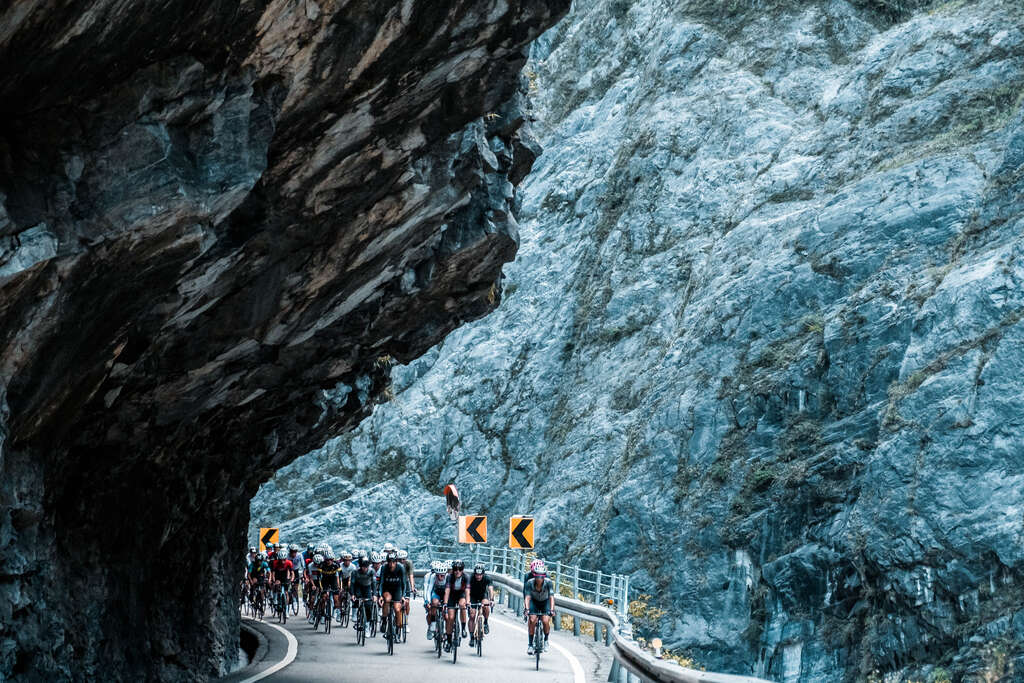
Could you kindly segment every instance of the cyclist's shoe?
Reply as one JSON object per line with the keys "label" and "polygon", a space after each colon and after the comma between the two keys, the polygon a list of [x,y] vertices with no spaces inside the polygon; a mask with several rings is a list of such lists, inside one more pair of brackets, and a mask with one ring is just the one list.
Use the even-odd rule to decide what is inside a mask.
{"label": "cyclist's shoe", "polygon": [[528,647],[528,656],[533,656],[534,654],[534,647],[531,643]]}
{"label": "cyclist's shoe", "polygon": [[484,634],[489,634],[489,625],[485,620],[484,625]]}
{"label": "cyclist's shoe", "polygon": [[470,636],[469,643],[469,647],[475,647],[476,643],[475,638],[474,636]]}
{"label": "cyclist's shoe", "polygon": [[427,634],[426,636],[428,640],[432,640],[434,636],[434,628],[432,624],[428,626],[427,630]]}
{"label": "cyclist's shoe", "polygon": [[446,639],[444,646],[444,651],[446,652],[450,652],[451,650],[451,642],[447,640]]}
{"label": "cyclist's shoe", "polygon": [[466,638],[467,636],[467,631],[465,627],[463,627],[461,632],[462,636],[462,638]]}

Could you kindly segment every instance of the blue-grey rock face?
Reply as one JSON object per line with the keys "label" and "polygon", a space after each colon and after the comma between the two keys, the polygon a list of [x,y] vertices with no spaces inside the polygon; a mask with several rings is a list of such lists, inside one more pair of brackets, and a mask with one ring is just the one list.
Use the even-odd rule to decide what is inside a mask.
{"label": "blue-grey rock face", "polygon": [[254,500],[254,523],[291,519],[284,529],[349,541],[391,530],[399,542],[450,540],[439,488],[455,480],[470,511],[488,513],[499,536],[507,513],[532,511],[539,519],[542,553],[625,573],[669,610],[661,635],[710,669],[753,673],[784,681],[837,681],[891,675],[888,680],[995,680],[1024,670],[1024,408],[1021,397],[1024,356],[1024,8],[1015,0],[934,3],[915,12],[895,13],[893,3],[829,1],[776,3],[579,0],[572,14],[536,44],[528,71],[543,154],[522,186],[521,250],[507,274],[498,312],[458,331],[426,356],[393,372],[394,398],[357,429],[281,471]]}

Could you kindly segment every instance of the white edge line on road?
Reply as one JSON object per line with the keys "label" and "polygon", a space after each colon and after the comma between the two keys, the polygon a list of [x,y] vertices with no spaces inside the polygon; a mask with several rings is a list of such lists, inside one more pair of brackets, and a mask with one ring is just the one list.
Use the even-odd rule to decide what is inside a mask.
{"label": "white edge line on road", "polygon": [[[549,640],[549,644],[562,654],[568,661],[573,672],[574,679],[574,683],[586,683],[585,675],[581,664],[577,658],[570,652],[562,646]],[[528,634],[527,629],[508,622],[500,618],[497,623],[518,631],[523,634]],[[537,627],[541,627],[540,622]]]}
{"label": "white edge line on road", "polygon": [[253,676],[240,681],[240,683],[253,683],[269,676],[289,665],[297,657],[298,642],[292,633],[285,629],[274,624],[263,621],[255,622],[257,621],[248,617],[242,617],[247,620],[265,625],[273,628],[284,634],[288,642],[287,653],[283,659],[269,668]]}

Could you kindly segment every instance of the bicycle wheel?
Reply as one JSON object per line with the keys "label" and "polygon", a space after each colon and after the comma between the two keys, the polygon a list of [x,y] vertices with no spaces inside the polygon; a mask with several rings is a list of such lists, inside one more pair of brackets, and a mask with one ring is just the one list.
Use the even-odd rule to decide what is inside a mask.
{"label": "bicycle wheel", "polygon": [[540,655],[543,648],[543,626],[541,620],[538,619],[535,629],[535,638],[534,636],[535,643],[534,647],[535,651],[535,670],[539,670]]}
{"label": "bicycle wheel", "polygon": [[332,619],[334,608],[333,593],[328,592],[326,598],[324,609],[325,613],[324,619],[325,629],[325,633],[329,634],[332,629]]}
{"label": "bicycle wheel", "polygon": [[387,649],[388,655],[393,655],[394,651],[394,630],[393,615],[390,611],[386,619],[386,626],[384,636],[387,643]]}
{"label": "bicycle wheel", "polygon": [[475,625],[475,636],[477,652],[478,657],[482,657],[482,646],[483,630],[481,625],[482,621],[482,617],[478,612]]}
{"label": "bicycle wheel", "polygon": [[457,660],[457,653],[459,645],[460,638],[459,625],[457,618],[456,622],[453,628],[452,641],[452,648],[453,664],[455,664]]}
{"label": "bicycle wheel", "polygon": [[339,621],[339,627],[343,629],[347,627],[350,619],[350,608],[349,599],[346,594],[343,598]]}
{"label": "bicycle wheel", "polygon": [[378,612],[376,602],[374,602],[371,612],[369,621],[370,637],[373,638],[375,637],[377,632],[377,628]]}
{"label": "bicycle wheel", "polygon": [[297,616],[299,611],[299,599],[297,594],[292,590],[289,594],[290,606],[291,612],[293,616]]}

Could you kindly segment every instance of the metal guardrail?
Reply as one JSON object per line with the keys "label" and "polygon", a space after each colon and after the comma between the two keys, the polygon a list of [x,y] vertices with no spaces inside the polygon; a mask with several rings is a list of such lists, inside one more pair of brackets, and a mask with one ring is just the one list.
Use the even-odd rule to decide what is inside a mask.
{"label": "metal guardrail", "polygon": [[[579,635],[580,620],[594,624],[594,638],[598,641],[603,627],[605,644],[611,648],[614,658],[608,680],[613,683],[630,683],[637,681],[664,683],[769,683],[759,678],[699,671],[682,667],[673,662],[658,659],[641,647],[632,637],[632,630],[628,623],[628,576],[622,585],[621,602],[614,603],[618,610],[608,608],[602,605],[560,595],[556,592],[555,602],[558,613],[573,616],[575,635]],[[503,588],[508,605],[518,613],[523,607],[523,578],[528,568],[522,560],[516,561],[509,556],[520,554],[505,548],[493,548],[474,551],[429,547],[427,560],[463,558],[472,555],[489,565],[491,578]],[[555,618],[556,629],[559,620]]]}

